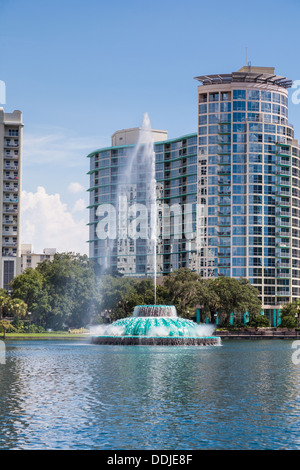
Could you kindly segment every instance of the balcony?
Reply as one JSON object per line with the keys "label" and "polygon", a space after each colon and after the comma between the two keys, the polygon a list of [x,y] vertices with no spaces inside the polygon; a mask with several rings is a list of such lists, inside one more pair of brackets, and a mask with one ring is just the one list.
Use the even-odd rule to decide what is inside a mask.
{"label": "balcony", "polygon": [[276,247],[281,248],[290,248],[291,244],[286,242],[283,243],[279,242],[280,243],[276,243]]}
{"label": "balcony", "polygon": [[16,176],[6,176],[6,174],[3,178],[4,181],[17,181],[18,179],[18,177]]}
{"label": "balcony", "polygon": [[19,147],[19,143],[11,143],[5,142],[4,144],[4,148],[17,148]]}
{"label": "balcony", "polygon": [[227,196],[231,194],[231,190],[227,190],[225,191],[223,190],[219,190],[218,193],[218,195],[223,196],[221,195]]}
{"label": "balcony", "polygon": [[230,237],[230,231],[224,231],[220,230],[222,231],[217,231],[217,235],[221,237],[223,236],[228,237]]}
{"label": "balcony", "polygon": [[287,220],[289,221],[284,221],[282,218],[280,221],[276,221],[276,226],[279,227],[290,227],[291,225],[291,221]]}
{"label": "balcony", "polygon": [[15,209],[10,207],[8,208],[3,208],[3,213],[6,214],[11,214],[18,213],[18,209]]}
{"label": "balcony", "polygon": [[276,174],[282,176],[290,176],[290,170],[287,170],[283,168],[277,168]]}
{"label": "balcony", "polygon": [[16,242],[10,241],[12,242],[3,242],[2,245],[4,247],[15,247],[17,246],[17,242]]}
{"label": "balcony", "polygon": [[3,257],[15,257],[17,256],[16,253],[3,251],[2,254]]}
{"label": "balcony", "polygon": [[227,186],[231,184],[231,182],[230,178],[224,178],[226,177],[222,178],[222,177],[218,179],[218,185],[225,185]]}
{"label": "balcony", "polygon": [[277,165],[288,166],[292,165],[291,164],[290,159],[288,159],[278,158],[277,161]]}
{"label": "balcony", "polygon": [[10,170],[14,171],[18,170],[18,166],[13,166],[9,165],[11,166],[4,166],[3,169],[6,170]]}
{"label": "balcony", "polygon": [[283,217],[290,217],[290,211],[286,211],[278,210],[276,212],[276,216]]}
{"label": "balcony", "polygon": [[13,192],[18,193],[18,188],[10,187],[4,187],[3,190],[3,192]]}
{"label": "balcony", "polygon": [[289,261],[286,263],[281,261],[277,261],[276,263],[276,267],[281,268],[290,268],[290,261]]}
{"label": "balcony", "polygon": [[4,157],[6,159],[18,159],[18,156],[20,155],[15,155],[5,154]]}
{"label": "balcony", "polygon": [[229,212],[224,212],[218,211],[218,216],[223,217],[223,216],[228,217],[226,216],[231,216],[231,213]]}
{"label": "balcony", "polygon": [[278,196],[285,197],[289,197],[291,195],[290,191],[286,191],[279,189],[279,190],[277,189],[275,193]]}

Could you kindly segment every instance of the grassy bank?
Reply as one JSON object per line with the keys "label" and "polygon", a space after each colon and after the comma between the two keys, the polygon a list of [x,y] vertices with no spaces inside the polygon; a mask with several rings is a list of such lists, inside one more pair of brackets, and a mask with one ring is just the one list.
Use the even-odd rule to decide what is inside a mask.
{"label": "grassy bank", "polygon": [[[18,333],[14,332],[10,333],[6,333],[5,340],[14,339],[71,339],[69,340],[84,338],[89,338],[89,332],[78,332],[70,333],[63,331],[50,331],[52,332],[32,333],[24,333],[26,332]],[[0,336],[0,339],[3,339],[3,337]]]}

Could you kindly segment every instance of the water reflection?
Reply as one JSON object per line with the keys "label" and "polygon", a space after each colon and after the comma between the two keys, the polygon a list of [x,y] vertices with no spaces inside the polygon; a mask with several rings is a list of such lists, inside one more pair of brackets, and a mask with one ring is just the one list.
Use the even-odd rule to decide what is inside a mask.
{"label": "water reflection", "polygon": [[6,365],[0,365],[0,449],[233,449],[299,449],[300,392],[300,367],[292,363],[291,341],[268,341],[227,341],[220,347],[207,347],[99,346],[86,343],[55,341],[25,341],[7,342]]}

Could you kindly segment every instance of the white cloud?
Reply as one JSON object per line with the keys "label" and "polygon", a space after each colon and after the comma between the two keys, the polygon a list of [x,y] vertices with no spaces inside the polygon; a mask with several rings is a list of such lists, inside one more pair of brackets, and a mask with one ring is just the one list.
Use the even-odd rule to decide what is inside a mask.
{"label": "white cloud", "polygon": [[82,199],[76,202],[72,212],[68,210],[67,205],[62,202],[59,194],[48,195],[44,187],[39,186],[35,192],[22,191],[21,216],[22,225],[21,228],[21,243],[30,243],[33,245],[35,252],[40,252],[45,248],[56,248],[58,252],[77,252],[83,254],[88,254],[88,245],[86,242],[88,239],[88,233],[87,220],[83,217],[75,220],[74,212],[82,210],[84,201]]}
{"label": "white cloud", "polygon": [[75,135],[73,132],[67,129],[53,128],[55,129],[45,129],[32,133],[24,131],[23,144],[24,165],[39,165],[47,163],[59,163],[69,168],[79,166],[86,164],[85,157],[93,151],[106,145],[107,141],[106,138],[85,136],[83,137]]}
{"label": "white cloud", "polygon": [[76,201],[72,209],[72,213],[81,212],[81,211],[86,210],[87,205],[84,199],[80,199]]}
{"label": "white cloud", "polygon": [[77,182],[71,182],[68,187],[68,189],[71,193],[76,194],[85,191],[85,189],[83,185]]}

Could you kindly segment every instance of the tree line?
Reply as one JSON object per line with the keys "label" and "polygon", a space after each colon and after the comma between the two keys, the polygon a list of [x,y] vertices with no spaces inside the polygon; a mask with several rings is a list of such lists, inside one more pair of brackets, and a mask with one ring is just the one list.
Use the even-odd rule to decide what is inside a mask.
{"label": "tree line", "polygon": [[[30,322],[31,328],[61,330],[71,328],[80,328],[103,321],[103,312],[107,313],[112,321],[127,316],[131,316],[136,305],[154,304],[154,285],[152,279],[140,279],[109,274],[98,277],[93,261],[84,255],[65,253],[57,253],[52,261],[46,260],[38,265],[35,269],[29,268],[15,278],[11,284],[9,292],[0,289],[0,321],[8,323],[8,318],[12,325],[17,327],[23,320]],[[159,279],[156,291],[156,303],[163,305],[175,305],[179,316],[187,318],[193,318],[198,307],[201,312],[201,321],[215,322],[216,314],[220,325],[227,325],[232,315],[237,323],[243,323],[244,313],[248,314],[249,323],[258,326],[267,322],[261,314],[261,303],[259,291],[245,278],[236,279],[228,277],[203,279],[200,275],[185,268],[181,268]],[[295,319],[295,308],[300,311],[299,304],[292,303],[292,308],[287,305],[283,313],[283,321]]]}

